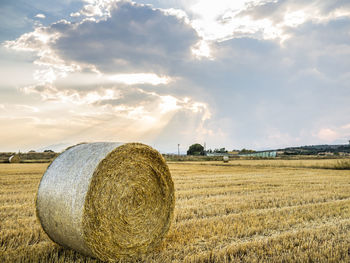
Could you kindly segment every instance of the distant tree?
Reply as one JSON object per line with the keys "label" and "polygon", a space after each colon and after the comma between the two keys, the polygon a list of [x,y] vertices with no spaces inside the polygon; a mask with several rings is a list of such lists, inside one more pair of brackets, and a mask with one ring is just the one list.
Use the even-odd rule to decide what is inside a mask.
{"label": "distant tree", "polygon": [[202,145],[198,144],[194,144],[190,146],[187,152],[187,155],[204,155],[204,147]]}
{"label": "distant tree", "polygon": [[51,150],[44,150],[45,153],[53,153],[55,151]]}
{"label": "distant tree", "polygon": [[220,153],[227,153],[228,152],[225,148],[224,146],[224,148],[220,148]]}
{"label": "distant tree", "polygon": [[219,149],[215,149],[214,152],[217,153],[227,153],[227,150],[225,148],[221,148]]}
{"label": "distant tree", "polygon": [[253,150],[249,150],[244,148],[238,153],[242,154],[253,153],[257,151]]}

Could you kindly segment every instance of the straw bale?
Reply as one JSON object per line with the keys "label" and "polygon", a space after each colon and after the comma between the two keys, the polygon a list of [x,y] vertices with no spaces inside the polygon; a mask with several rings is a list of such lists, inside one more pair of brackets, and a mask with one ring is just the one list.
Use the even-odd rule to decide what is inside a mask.
{"label": "straw bale", "polygon": [[223,161],[224,163],[228,163],[229,161],[229,157],[227,156],[223,156]]}
{"label": "straw bale", "polygon": [[20,161],[21,159],[19,154],[13,154],[15,155],[11,155],[8,160],[9,163],[20,163]]}
{"label": "straw bale", "polygon": [[121,144],[115,143],[90,143],[75,146],[67,150],[57,157],[44,174],[39,185],[36,202],[37,214],[44,230],[53,241],[63,246],[71,248],[81,253],[107,261],[128,257],[134,257],[151,251],[157,248],[168,231],[172,220],[175,202],[173,182],[168,168],[163,158],[157,151],[146,145],[137,143]]}

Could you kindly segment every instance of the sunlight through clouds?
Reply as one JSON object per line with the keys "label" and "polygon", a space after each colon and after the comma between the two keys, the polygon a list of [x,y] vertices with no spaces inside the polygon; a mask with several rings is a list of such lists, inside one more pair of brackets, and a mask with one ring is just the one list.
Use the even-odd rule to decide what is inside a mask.
{"label": "sunlight through clouds", "polygon": [[194,55],[198,58],[200,59],[204,57],[205,58],[209,59],[213,59],[212,52],[210,48],[210,46],[208,42],[203,40],[201,40],[194,46],[193,46],[191,50]]}
{"label": "sunlight through clouds", "polygon": [[158,85],[163,84],[167,84],[172,80],[168,77],[161,77],[155,74],[147,73],[130,73],[128,74],[119,74],[113,75],[108,77],[108,79],[114,82],[128,84],[126,85],[145,84]]}
{"label": "sunlight through clouds", "polygon": [[[42,69],[33,71],[33,79],[38,83],[19,88],[26,95],[39,95],[44,103],[38,107],[39,112],[44,112],[43,106],[51,112],[66,118],[62,119],[36,118],[34,124],[38,127],[45,125],[53,129],[57,126],[65,127],[63,119],[75,120],[83,118],[71,127],[71,132],[75,131],[73,138],[81,140],[91,137],[96,139],[103,134],[108,138],[118,140],[132,140],[143,137],[151,139],[164,129],[177,114],[184,114],[201,122],[205,121],[210,114],[209,106],[204,103],[196,101],[188,97],[183,99],[181,95],[163,94],[156,90],[150,91],[138,85],[162,86],[175,85],[176,79],[169,75],[152,73],[152,68],[147,66],[148,61],[144,60],[146,72],[129,69],[125,74],[125,69],[121,72],[113,70],[113,63],[129,63],[140,64],[140,59],[130,62],[130,56],[119,58],[120,52],[112,53],[105,52],[98,48],[96,55],[91,49],[105,44],[104,37],[118,39],[132,55],[133,47],[115,34],[115,27],[111,28],[102,39],[94,38],[94,44],[79,38],[83,35],[73,33],[80,27],[97,27],[95,33],[99,33],[101,23],[114,23],[113,19],[119,19],[112,16],[101,22],[91,19],[84,19],[76,25],[64,20],[59,21],[47,27],[42,26],[29,33],[24,34],[15,40],[5,42],[6,47],[19,51],[27,51],[35,53],[38,58],[33,62]],[[183,34],[180,29],[184,27],[185,31],[184,36],[196,37],[194,31],[177,16],[147,7],[124,3],[121,7],[115,6],[107,11],[112,15],[120,9],[130,12],[135,10],[144,11],[152,11],[157,15],[155,19],[162,19],[176,25],[179,30],[179,37]],[[65,42],[67,37],[71,37],[73,43],[80,40],[81,44],[76,46],[69,45],[69,50],[75,53],[84,52],[82,56],[76,59],[66,55]],[[166,50],[177,53],[178,44],[166,41],[155,43]],[[97,10],[113,3],[90,2],[98,7],[85,8],[86,12],[90,10],[93,15],[101,15]],[[147,52],[156,60],[157,56],[163,59],[163,55],[155,52],[154,45],[150,45],[142,50],[145,56],[149,56]],[[154,26],[164,30],[161,22],[156,20]],[[129,31],[132,38],[143,32]],[[87,58],[91,55],[95,57],[90,62]],[[184,46],[189,52],[191,46]],[[111,65],[106,64],[106,59],[110,61]],[[29,126],[34,122],[27,120]],[[99,126],[106,128],[101,131]],[[150,23],[150,30],[154,27]],[[174,35],[169,31],[170,37]],[[133,27],[138,26],[133,22]],[[88,33],[87,38],[92,36]],[[60,46],[61,41],[64,45]]]}
{"label": "sunlight through clouds", "polygon": [[[1,124],[6,129],[0,132],[10,150],[11,142],[25,142],[27,134],[23,130],[30,130],[30,136],[41,135],[31,140],[29,145],[54,143],[69,138],[73,141],[107,139],[120,141],[139,140],[156,144],[164,151],[172,149],[171,139],[176,136],[183,146],[197,140],[206,141],[208,146],[247,147],[256,148],[289,146],[295,144],[327,142],[338,143],[350,135],[348,127],[350,112],[348,102],[350,94],[348,89],[350,61],[349,35],[350,21],[350,4],[345,1],[315,0],[310,1],[246,0],[233,1],[185,0],[166,1],[154,0],[86,0],[65,2],[68,8],[54,11],[47,7],[40,9],[40,3],[28,4],[29,28],[20,32],[15,25],[1,43],[0,53],[4,58],[0,60],[1,78],[0,91]],[[20,121],[26,129],[18,129]],[[11,129],[16,132],[10,136]]]}
{"label": "sunlight through clouds", "polygon": [[212,1],[209,0],[205,1],[198,1],[189,6],[189,10],[193,13],[195,18],[191,22],[193,26],[205,40],[226,40],[235,37],[239,37],[245,34],[254,34],[260,30],[272,31],[271,27],[268,23],[260,21],[254,20],[247,16],[242,16],[241,12],[253,6],[269,3],[274,1],[253,1],[249,0],[231,1],[227,0],[217,1]]}

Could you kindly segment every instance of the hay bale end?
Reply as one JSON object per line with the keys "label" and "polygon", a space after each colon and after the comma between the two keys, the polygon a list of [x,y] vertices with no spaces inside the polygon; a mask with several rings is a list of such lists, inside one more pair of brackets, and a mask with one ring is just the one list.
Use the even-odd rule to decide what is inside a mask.
{"label": "hay bale end", "polygon": [[15,155],[11,155],[8,160],[9,163],[20,163],[21,159],[19,154],[13,154]]}
{"label": "hay bale end", "polygon": [[71,248],[81,253],[106,261],[129,257],[134,257],[151,251],[158,247],[169,228],[172,220],[175,202],[174,187],[170,172],[162,156],[155,150],[148,146],[138,143],[121,144],[115,143],[91,143],[78,145],[68,149],[56,158],[42,177],[38,190],[36,202],[37,216],[44,230],[53,241],[63,246]]}

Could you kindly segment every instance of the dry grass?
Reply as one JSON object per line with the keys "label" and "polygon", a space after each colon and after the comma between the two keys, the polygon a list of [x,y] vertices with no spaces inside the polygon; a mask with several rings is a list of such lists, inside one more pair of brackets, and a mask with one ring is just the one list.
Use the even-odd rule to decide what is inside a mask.
{"label": "dry grass", "polygon": [[[169,165],[175,185],[176,193],[176,204],[174,221],[161,249],[138,260],[142,262],[269,262],[350,262],[350,172],[346,170],[315,169],[317,165],[330,167],[335,164],[326,160],[322,161],[283,161],[276,163],[271,160],[241,160],[240,163],[217,164],[213,163],[173,163]],[[35,218],[34,197],[41,176],[48,164],[0,164],[0,254],[0,262],[99,262],[93,259],[82,256],[73,251],[54,245],[43,232]]]}
{"label": "dry grass", "polygon": [[112,260],[118,257],[134,257],[147,251],[154,251],[159,245],[168,231],[173,217],[175,204],[174,187],[170,172],[162,156],[156,151],[147,145],[136,143],[129,143],[121,146],[112,151],[99,164],[92,177],[89,189],[85,198],[83,220],[83,234],[87,247],[92,251],[91,255],[103,260]]}
{"label": "dry grass", "polygon": [[[186,162],[186,165],[190,164],[197,165],[222,166],[237,166],[261,168],[268,167],[279,167],[296,168],[319,169],[331,169],[346,170],[350,170],[350,159],[345,158],[343,159],[302,159],[298,160],[272,159],[231,159],[228,164],[223,162],[222,160],[218,161],[206,161],[208,162],[192,161]],[[175,162],[167,162],[170,163],[177,163]]]}

